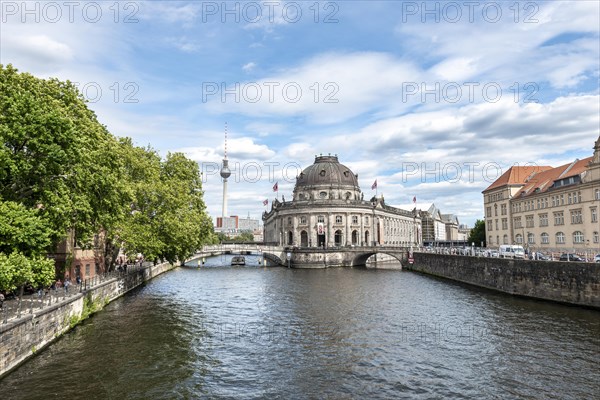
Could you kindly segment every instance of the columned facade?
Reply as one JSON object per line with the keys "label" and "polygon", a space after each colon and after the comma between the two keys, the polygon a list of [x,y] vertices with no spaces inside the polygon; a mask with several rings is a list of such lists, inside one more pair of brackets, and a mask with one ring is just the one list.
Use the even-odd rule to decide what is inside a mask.
{"label": "columned facade", "polygon": [[365,200],[358,184],[357,176],[345,166],[339,163],[336,156],[321,156],[315,158],[315,163],[307,168],[298,176],[291,201],[284,202],[274,201],[270,211],[263,214],[263,220],[265,232],[263,240],[267,243],[298,247],[319,247],[319,243],[325,248],[356,246],[409,246],[421,244],[421,238],[415,233],[420,231],[421,220],[416,211],[408,211],[386,205],[383,197]]}

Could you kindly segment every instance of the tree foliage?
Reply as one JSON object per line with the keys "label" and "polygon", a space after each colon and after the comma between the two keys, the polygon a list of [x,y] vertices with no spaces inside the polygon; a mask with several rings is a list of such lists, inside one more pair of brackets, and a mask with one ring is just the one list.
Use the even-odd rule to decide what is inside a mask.
{"label": "tree foliage", "polygon": [[482,242],[484,247],[486,246],[485,227],[485,221],[477,219],[474,226],[471,230],[468,240],[469,243],[475,243],[476,246],[480,246]]}
{"label": "tree foliage", "polygon": [[32,256],[28,257],[21,253],[16,251],[7,256],[3,253],[0,253],[0,288],[7,291],[13,291],[20,288],[22,296],[24,286],[30,284],[35,287],[46,286],[50,285],[54,280],[55,274],[54,261],[41,255]]}
{"label": "tree foliage", "polygon": [[98,120],[74,85],[54,79],[43,80],[0,64],[0,257],[0,290],[7,290],[15,285],[38,284],[45,283],[52,260],[44,261],[43,255],[54,251],[69,232],[79,244],[92,246],[94,234],[102,233],[104,240],[103,252],[108,265],[122,247],[131,256],[141,252],[147,259],[163,258],[172,261],[187,257],[204,244],[213,242],[212,223],[205,209],[198,164],[179,153],[169,154],[164,161],[152,148],[136,147],[130,138],[116,138]]}

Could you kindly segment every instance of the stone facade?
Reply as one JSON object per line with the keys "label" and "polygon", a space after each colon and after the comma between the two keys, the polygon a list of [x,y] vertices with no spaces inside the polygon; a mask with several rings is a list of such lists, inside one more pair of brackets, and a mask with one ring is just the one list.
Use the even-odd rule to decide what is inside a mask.
{"label": "stone facade", "polygon": [[168,263],[164,263],[137,271],[136,273],[128,274],[121,278],[113,278],[91,289],[53,305],[31,314],[27,314],[16,320],[0,325],[0,377],[34,355],[41,349],[49,344],[71,329],[73,320],[77,320],[84,310],[85,301],[103,306],[107,302],[112,301],[132,289],[160,274],[177,267]]}
{"label": "stone facade", "polygon": [[314,164],[308,167],[298,176],[291,201],[274,201],[269,212],[263,213],[264,235],[265,243],[303,248],[388,245],[393,246],[403,246],[420,245],[421,218],[416,211],[408,211],[386,205],[383,196],[365,200],[358,184],[358,176],[345,166],[339,163],[337,156],[317,156]]}
{"label": "stone facade", "polygon": [[595,143],[593,156],[554,168],[546,166],[542,167],[513,167],[483,192],[486,222],[486,235],[488,246],[498,246],[502,244],[519,244],[536,251],[576,251],[580,253],[600,254],[600,137]]}
{"label": "stone facade", "polygon": [[424,253],[414,253],[414,264],[406,266],[408,269],[511,294],[595,308],[600,310],[600,264],[584,263],[519,260]]}

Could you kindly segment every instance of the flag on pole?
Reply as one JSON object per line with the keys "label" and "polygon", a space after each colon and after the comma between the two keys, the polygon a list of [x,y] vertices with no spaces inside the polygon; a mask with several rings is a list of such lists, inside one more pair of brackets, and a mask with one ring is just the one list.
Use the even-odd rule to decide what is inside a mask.
{"label": "flag on pole", "polygon": [[266,199],[263,201],[263,205],[266,206],[268,205],[268,199]]}
{"label": "flag on pole", "polygon": [[377,188],[377,178],[372,185],[371,189],[374,190],[378,189]]}
{"label": "flag on pole", "polygon": [[416,204],[416,196],[414,196],[413,199],[413,203]]}
{"label": "flag on pole", "polygon": [[276,192],[278,192],[278,182],[276,182],[273,187],[273,191]]}

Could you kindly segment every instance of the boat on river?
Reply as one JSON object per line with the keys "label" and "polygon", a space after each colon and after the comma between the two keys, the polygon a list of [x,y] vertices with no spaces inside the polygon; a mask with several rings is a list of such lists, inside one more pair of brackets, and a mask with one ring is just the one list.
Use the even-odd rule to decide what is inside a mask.
{"label": "boat on river", "polygon": [[231,264],[232,266],[241,265],[245,265],[245,257],[241,256],[234,256],[231,260]]}

